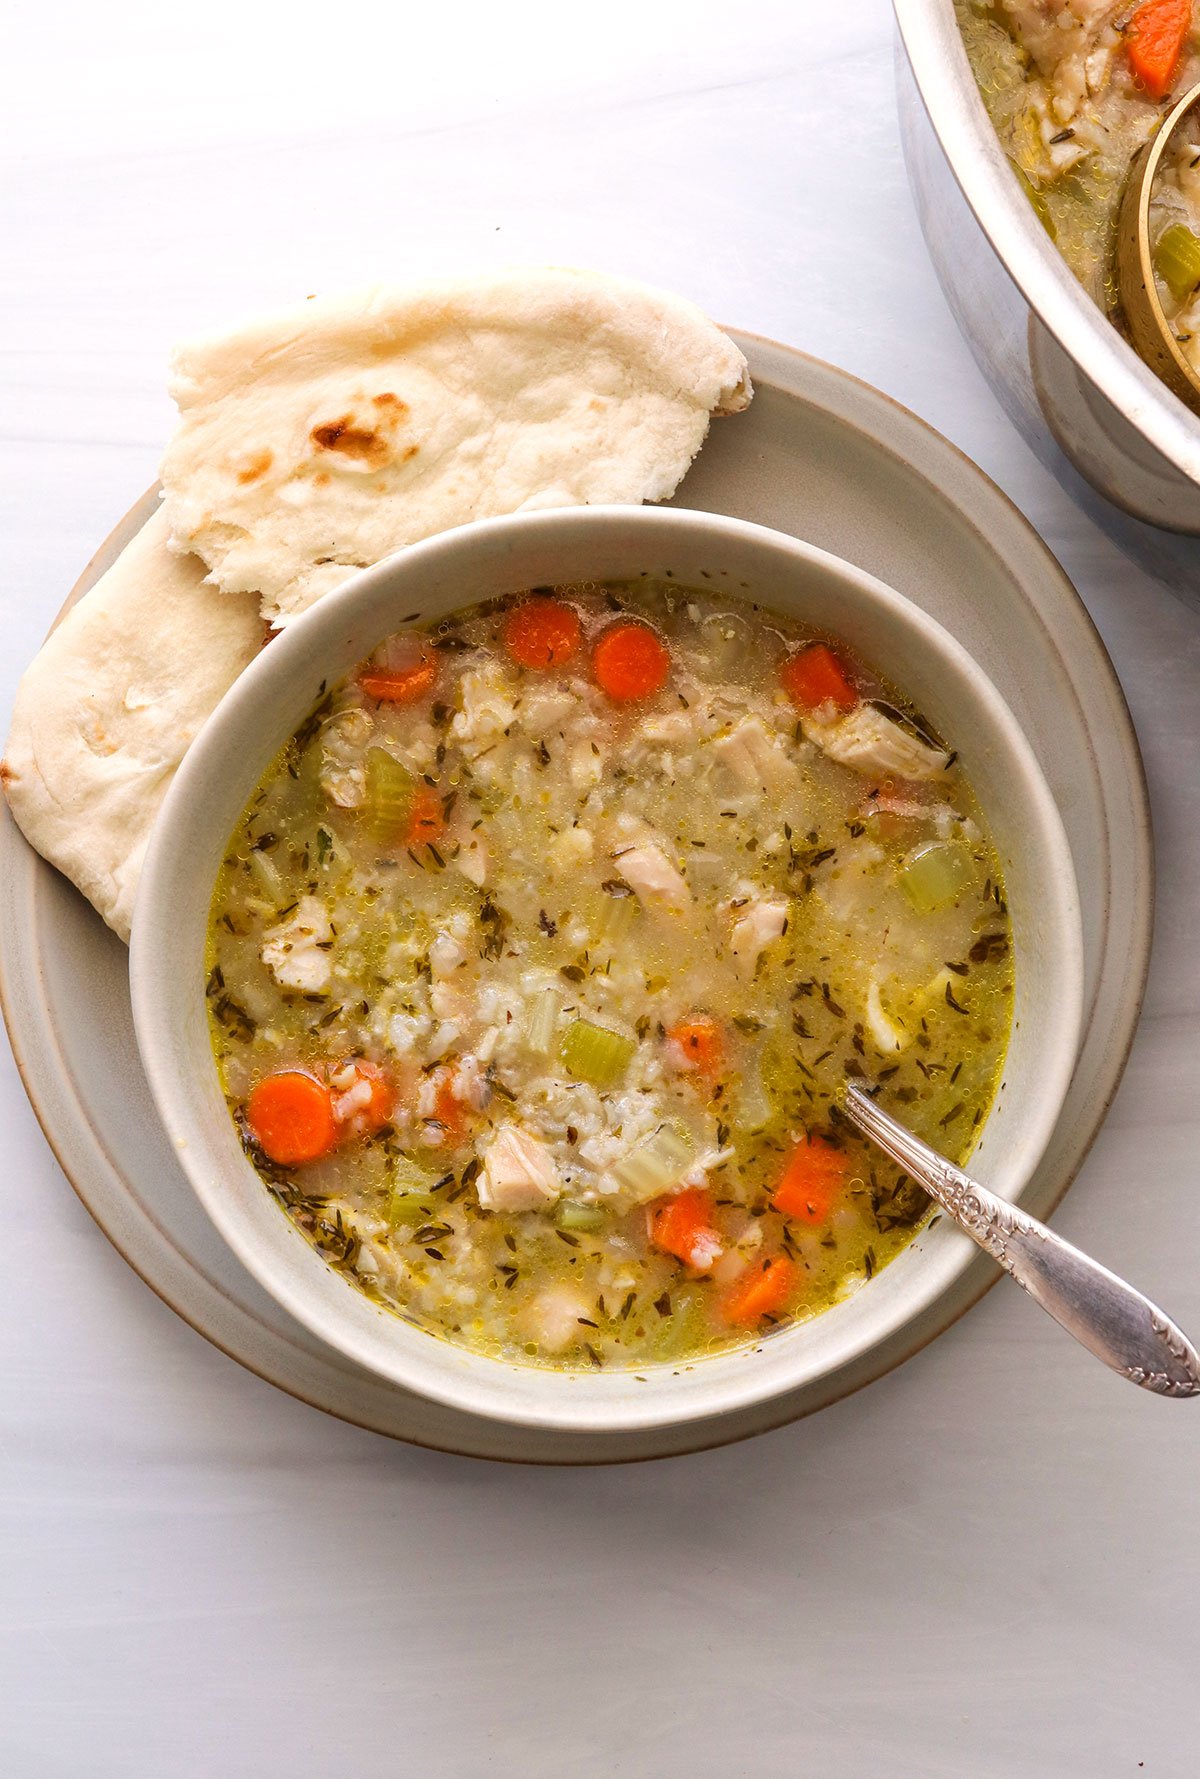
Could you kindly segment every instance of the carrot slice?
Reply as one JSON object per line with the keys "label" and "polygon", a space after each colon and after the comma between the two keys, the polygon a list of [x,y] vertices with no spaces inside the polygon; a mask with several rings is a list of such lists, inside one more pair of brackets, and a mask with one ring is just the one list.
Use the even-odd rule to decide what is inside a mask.
{"label": "carrot slice", "polygon": [[1126,28],[1125,38],[1131,70],[1152,99],[1162,99],[1170,87],[1192,23],[1192,0],[1144,0],[1133,13]]}
{"label": "carrot slice", "polygon": [[734,1326],[753,1327],[765,1316],[779,1313],[785,1306],[796,1284],[797,1270],[794,1264],[783,1256],[776,1255],[754,1263],[733,1283],[720,1300],[719,1313],[726,1323]]}
{"label": "carrot slice", "polygon": [[781,683],[795,704],[804,710],[814,710],[831,702],[841,711],[850,711],[859,701],[859,696],[833,650],[823,643],[814,643],[805,646],[786,660],[780,670]]}
{"label": "carrot slice", "polygon": [[435,788],[422,783],[418,785],[414,793],[411,811],[403,843],[410,847],[432,844],[441,837],[445,829],[445,820],[442,798]]}
{"label": "carrot slice", "polygon": [[575,655],[581,640],[580,618],[571,607],[552,597],[538,596],[527,600],[510,612],[504,625],[504,644],[511,658],[524,667],[543,670],[563,665]]}
{"label": "carrot slice", "polygon": [[650,1213],[650,1240],[655,1247],[681,1260],[696,1272],[706,1272],[721,1252],[720,1237],[712,1221],[713,1207],[711,1196],[701,1188],[687,1188],[675,1196],[664,1200]]}
{"label": "carrot slice", "polygon": [[814,1225],[826,1222],[841,1191],[850,1167],[849,1154],[818,1136],[802,1138],[796,1145],[786,1164],[771,1201],[773,1207],[789,1217]]}
{"label": "carrot slice", "polygon": [[359,685],[370,696],[379,701],[407,705],[418,701],[432,690],[437,680],[438,670],[436,660],[425,657],[410,667],[397,669],[369,668],[359,676]]}
{"label": "carrot slice", "polygon": [[331,1152],[338,1136],[329,1087],[305,1071],[280,1071],[261,1079],[251,1091],[245,1107],[246,1119],[256,1143],[270,1160],[286,1167],[312,1162]]}
{"label": "carrot slice", "polygon": [[[334,1073],[335,1095],[333,1103],[334,1113],[340,1124],[340,1134],[361,1137],[374,1134],[390,1123],[395,1112],[397,1097],[395,1088],[377,1065],[362,1057],[357,1057]],[[337,1088],[336,1083],[341,1080],[347,1067],[353,1070],[354,1080],[345,1087]],[[357,1104],[359,1096],[355,1091],[364,1082],[368,1087],[370,1097],[362,1104]],[[345,1096],[355,1092],[354,1110],[345,1110]]]}
{"label": "carrot slice", "polygon": [[667,648],[653,630],[643,623],[617,622],[602,633],[593,650],[593,670],[597,682],[610,698],[618,702],[636,701],[651,696],[665,685],[670,669],[670,658]]}
{"label": "carrot slice", "polygon": [[711,1018],[700,1017],[681,1022],[670,1028],[667,1034],[668,1041],[676,1046],[688,1063],[702,1076],[712,1080],[719,1075],[724,1063],[724,1043],[721,1028]]}

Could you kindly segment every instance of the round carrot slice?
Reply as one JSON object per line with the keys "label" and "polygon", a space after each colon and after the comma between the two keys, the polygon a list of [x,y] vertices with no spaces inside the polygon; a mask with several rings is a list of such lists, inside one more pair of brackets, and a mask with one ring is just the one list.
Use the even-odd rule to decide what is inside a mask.
{"label": "round carrot slice", "polygon": [[563,665],[575,655],[581,641],[581,626],[578,614],[568,605],[550,596],[536,596],[525,601],[509,613],[504,626],[504,644],[511,658],[520,665],[528,668],[545,670]]}
{"label": "round carrot slice", "polygon": [[256,1143],[270,1160],[286,1167],[315,1161],[330,1152],[336,1143],[337,1131],[329,1088],[309,1073],[297,1070],[275,1073],[260,1080],[252,1090],[245,1107],[246,1119]]}
{"label": "round carrot slice", "polygon": [[369,696],[379,701],[404,705],[415,703],[432,690],[437,678],[437,662],[427,658],[416,662],[413,666],[399,669],[370,668],[359,676],[359,684]]}
{"label": "round carrot slice", "polygon": [[670,669],[670,656],[665,645],[650,627],[639,622],[617,622],[602,633],[593,650],[593,670],[597,682],[610,698],[618,702],[636,701],[651,696],[665,685]]}

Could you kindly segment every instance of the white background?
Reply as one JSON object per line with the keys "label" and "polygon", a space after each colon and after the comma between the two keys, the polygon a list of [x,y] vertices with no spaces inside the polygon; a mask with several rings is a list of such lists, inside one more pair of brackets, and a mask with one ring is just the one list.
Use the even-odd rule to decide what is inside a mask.
{"label": "white background", "polygon": [[[1172,1779],[1197,1772],[1200,1409],[1144,1396],[1103,1372],[1006,1284],[903,1370],[814,1419],[749,1445],[655,1466],[574,1472],[504,1468],[412,1451],[320,1416],[244,1373],[186,1328],[139,1283],[94,1228],[53,1163],[7,1059],[0,1070],[0,1771],[6,1779],[339,1779],[350,1776],[812,1775],[819,1779]],[[1200,616],[1135,571],[1043,473],[1001,415],[957,336],[926,261],[899,160],[886,0],[476,5],[90,4],[31,0],[6,23],[0,199],[0,699],[4,701],[92,547],[152,477],[170,421],[163,360],[177,335],[310,290],[501,258],[589,263],[680,288],[723,319],[828,356],[912,406],[980,461],[1038,525],[1079,585],[1122,674],[1147,757],[1157,828],[1161,899],[1149,1002],[1125,1086],[1057,1225],[1200,1327],[1200,963]]]}

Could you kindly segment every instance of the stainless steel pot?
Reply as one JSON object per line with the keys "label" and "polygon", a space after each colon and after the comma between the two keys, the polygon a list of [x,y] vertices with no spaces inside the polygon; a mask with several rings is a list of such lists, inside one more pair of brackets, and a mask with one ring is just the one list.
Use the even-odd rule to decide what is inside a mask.
{"label": "stainless steel pot", "polygon": [[[1151,372],[1088,298],[1054,248],[1014,177],[978,93],[956,22],[953,0],[893,0],[900,34],[897,71],[901,137],[918,211],[933,263],[958,324],[1002,404],[1036,452],[1136,558],[1183,590],[1200,588],[1200,550],[1191,539],[1200,534],[1200,422]],[[1063,459],[1105,500],[1090,498]]]}

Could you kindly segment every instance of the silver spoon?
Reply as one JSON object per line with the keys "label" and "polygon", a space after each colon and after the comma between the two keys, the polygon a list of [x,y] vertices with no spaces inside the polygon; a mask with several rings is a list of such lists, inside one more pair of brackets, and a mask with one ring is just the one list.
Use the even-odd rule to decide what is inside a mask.
{"label": "silver spoon", "polygon": [[1200,1355],[1175,1324],[1147,1298],[1028,1214],[978,1184],[899,1123],[857,1084],[846,1083],[843,1106],[851,1121],[898,1164],[1068,1332],[1100,1359],[1131,1382],[1162,1395],[1184,1397],[1200,1394]]}

